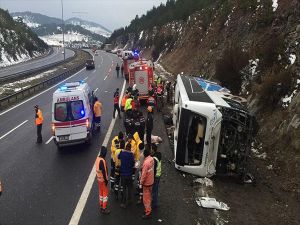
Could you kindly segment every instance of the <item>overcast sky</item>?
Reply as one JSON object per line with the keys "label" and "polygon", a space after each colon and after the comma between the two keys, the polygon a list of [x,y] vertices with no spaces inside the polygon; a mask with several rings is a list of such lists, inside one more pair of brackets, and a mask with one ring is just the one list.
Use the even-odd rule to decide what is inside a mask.
{"label": "overcast sky", "polygon": [[[158,6],[161,2],[165,4],[166,0],[63,0],[65,19],[72,17],[77,17],[99,23],[111,30],[128,25],[132,19],[134,19],[136,15],[140,15],[144,14],[154,6]],[[11,12],[17,12],[28,11],[40,13],[49,16],[61,18],[61,0],[0,0],[0,7],[8,10]],[[81,13],[75,13],[77,12],[83,12]]]}

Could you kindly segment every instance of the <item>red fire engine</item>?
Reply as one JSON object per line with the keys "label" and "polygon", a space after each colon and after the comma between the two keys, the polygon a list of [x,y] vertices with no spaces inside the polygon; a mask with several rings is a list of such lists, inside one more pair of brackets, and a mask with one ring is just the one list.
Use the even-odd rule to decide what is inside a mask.
{"label": "red fire engine", "polygon": [[129,66],[130,73],[129,74],[129,85],[132,87],[136,83],[136,87],[139,91],[139,98],[142,99],[148,99],[148,92],[150,88],[151,90],[151,85],[154,81],[153,72],[153,64],[151,60],[139,60],[139,61],[131,63]]}

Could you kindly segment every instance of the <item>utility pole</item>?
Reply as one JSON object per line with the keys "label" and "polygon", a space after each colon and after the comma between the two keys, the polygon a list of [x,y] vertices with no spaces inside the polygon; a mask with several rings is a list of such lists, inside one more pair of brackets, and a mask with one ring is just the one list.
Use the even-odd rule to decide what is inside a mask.
{"label": "utility pole", "polygon": [[63,43],[63,49],[64,61],[65,59],[65,50],[64,35],[64,21],[63,6],[63,0],[61,0],[62,14],[62,29]]}

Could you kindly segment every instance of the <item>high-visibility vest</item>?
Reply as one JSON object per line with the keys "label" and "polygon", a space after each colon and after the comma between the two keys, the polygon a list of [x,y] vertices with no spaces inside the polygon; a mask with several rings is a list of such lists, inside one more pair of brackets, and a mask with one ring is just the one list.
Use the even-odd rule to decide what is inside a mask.
{"label": "high-visibility vest", "polygon": [[122,149],[116,149],[114,156],[114,160],[115,164],[116,167],[120,167],[121,165],[121,161],[122,160],[118,159],[119,154],[122,152]]}
{"label": "high-visibility vest", "polygon": [[38,125],[42,124],[43,122],[43,117],[42,112],[39,108],[37,114],[38,117],[35,119],[35,124]]}
{"label": "high-visibility vest", "polygon": [[[111,144],[111,157],[113,160],[114,156],[116,149],[120,148],[120,142],[118,136],[115,136],[112,141]],[[116,141],[118,142],[115,142]]]}
{"label": "high-visibility vest", "polygon": [[155,176],[158,177],[162,176],[161,175],[161,161],[159,161],[157,157],[153,157],[154,159],[154,161],[155,159],[157,163],[156,172]]}
{"label": "high-visibility vest", "polygon": [[[105,162],[104,158],[100,157],[97,157],[95,164],[96,169],[96,173],[97,179],[98,181],[103,182],[105,181],[104,176],[107,178],[107,173],[106,160]],[[104,166],[105,174],[102,174],[102,171],[99,169],[100,163],[102,161]]]}
{"label": "high-visibility vest", "polygon": [[96,101],[94,105],[94,111],[95,117],[100,117],[102,114],[102,104],[98,101]]}
{"label": "high-visibility vest", "polygon": [[132,109],[132,103],[131,105],[132,99],[133,98],[130,98],[126,100],[125,107],[125,111],[126,111],[130,109]]}

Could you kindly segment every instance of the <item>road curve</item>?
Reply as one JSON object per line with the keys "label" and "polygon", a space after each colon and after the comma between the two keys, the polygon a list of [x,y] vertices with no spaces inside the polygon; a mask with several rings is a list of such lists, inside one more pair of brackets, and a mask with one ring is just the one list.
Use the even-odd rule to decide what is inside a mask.
{"label": "road curve", "polygon": [[[42,58],[34,59],[7,67],[3,68],[0,68],[0,77],[9,76],[9,75],[17,73],[36,68],[47,65],[53,63],[63,60],[62,48],[60,48],[55,47],[54,46],[53,53],[48,56]],[[66,50],[66,58],[72,57],[75,53],[74,51],[67,49]]]}

